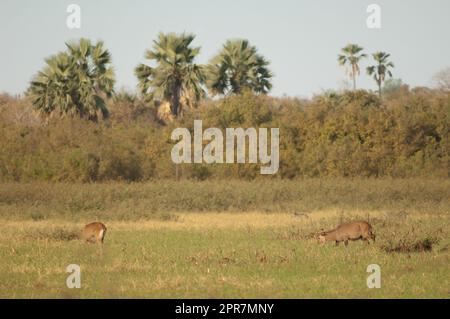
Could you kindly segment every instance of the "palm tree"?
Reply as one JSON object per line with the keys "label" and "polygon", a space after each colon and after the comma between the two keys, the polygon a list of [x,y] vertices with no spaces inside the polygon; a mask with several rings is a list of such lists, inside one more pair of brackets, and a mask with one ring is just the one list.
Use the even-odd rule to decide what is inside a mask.
{"label": "palm tree", "polygon": [[105,119],[108,115],[108,110],[104,99],[112,96],[115,79],[114,71],[111,65],[111,55],[103,46],[103,42],[92,45],[90,40],[82,39],[77,43],[66,44],[68,50],[45,59],[46,65],[33,79],[27,93],[32,97],[34,106],[42,113],[48,116],[58,111],[61,116],[76,116],[97,122],[100,115]]}
{"label": "palm tree", "polygon": [[381,90],[382,85],[385,80],[387,74],[392,78],[392,73],[389,69],[394,67],[394,64],[388,60],[390,54],[383,52],[377,52],[372,55],[377,64],[372,66],[367,67],[367,74],[373,77],[376,82],[378,86],[378,90],[380,98],[382,94],[382,88]]}
{"label": "palm tree", "polygon": [[221,51],[212,59],[207,67],[207,85],[213,95],[220,94],[226,94],[230,93],[239,94],[245,89],[250,90],[256,93],[268,93],[272,87],[270,80],[273,76],[271,72],[267,67],[269,63],[263,56],[257,53],[256,47],[250,45],[247,40],[228,40],[224,45]]}
{"label": "palm tree", "polygon": [[192,97],[197,102],[205,93],[202,85],[205,80],[203,68],[193,62],[200,51],[200,47],[190,47],[195,37],[193,34],[182,34],[180,35],[173,33],[166,34],[160,33],[157,40],[154,42],[153,49],[147,51],[145,57],[149,60],[153,60],[157,63],[155,67],[151,67],[142,63],[136,67],[135,72],[138,79],[140,91],[147,100],[152,100],[154,99],[170,103],[170,109],[173,115],[177,117],[181,116],[182,104],[189,104]]}
{"label": "palm tree", "polygon": [[353,90],[356,90],[356,76],[360,74],[359,62],[363,58],[367,57],[367,54],[359,53],[364,49],[356,44],[349,44],[341,50],[343,54],[338,55],[338,60],[339,64],[343,66],[347,65],[350,69],[347,70],[348,75],[352,78],[353,82]]}

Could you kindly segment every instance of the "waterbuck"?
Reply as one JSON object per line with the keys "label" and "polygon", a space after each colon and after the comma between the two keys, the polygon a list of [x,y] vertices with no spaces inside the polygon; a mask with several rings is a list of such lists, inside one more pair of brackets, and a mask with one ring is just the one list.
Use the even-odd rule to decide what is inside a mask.
{"label": "waterbuck", "polygon": [[318,242],[323,244],[328,241],[335,241],[337,247],[342,240],[347,247],[349,240],[355,241],[360,239],[367,242],[369,245],[369,239],[372,239],[375,243],[375,235],[372,231],[372,226],[368,222],[362,221],[354,221],[339,225],[336,229],[320,233],[318,237]]}
{"label": "waterbuck", "polygon": [[103,244],[104,239],[107,228],[106,227],[103,223],[99,222],[94,222],[85,226],[82,231],[81,234],[80,238],[85,241],[91,243],[101,243]]}

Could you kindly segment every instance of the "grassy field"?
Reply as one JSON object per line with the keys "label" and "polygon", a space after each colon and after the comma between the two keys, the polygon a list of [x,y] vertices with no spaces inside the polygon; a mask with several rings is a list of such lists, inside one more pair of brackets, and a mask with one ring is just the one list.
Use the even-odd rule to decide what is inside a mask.
{"label": "grassy field", "polygon": [[[276,181],[261,184],[240,182],[160,182],[152,184],[94,184],[90,185],[36,184],[0,184],[0,298],[129,298],[133,297],[152,298],[221,298],[251,297],[272,298],[388,298],[407,298],[450,298],[450,182],[445,180],[307,180],[294,182]],[[348,247],[329,245],[321,246],[312,238],[311,233],[334,227],[342,221],[369,218],[377,235],[377,243],[369,246],[361,242],[351,242]],[[85,244],[73,238],[75,233],[86,223],[100,218],[108,225],[104,246]],[[66,267],[70,264],[81,265],[81,289],[67,289],[66,284]],[[382,289],[367,289],[368,264],[381,265]]]}

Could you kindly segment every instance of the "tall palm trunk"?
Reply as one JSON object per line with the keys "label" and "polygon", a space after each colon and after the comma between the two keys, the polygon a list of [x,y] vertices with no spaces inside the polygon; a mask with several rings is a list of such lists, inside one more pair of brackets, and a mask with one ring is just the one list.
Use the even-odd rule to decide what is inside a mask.
{"label": "tall palm trunk", "polygon": [[180,89],[180,85],[176,84],[178,85],[174,85],[173,90],[172,97],[171,110],[175,117],[179,117],[180,113],[180,96],[181,98]]}
{"label": "tall palm trunk", "polygon": [[378,81],[378,88],[379,98],[381,99],[382,98],[382,94],[381,81]]}
{"label": "tall palm trunk", "polygon": [[356,67],[353,63],[352,66],[352,71],[353,87],[353,91],[356,91]]}

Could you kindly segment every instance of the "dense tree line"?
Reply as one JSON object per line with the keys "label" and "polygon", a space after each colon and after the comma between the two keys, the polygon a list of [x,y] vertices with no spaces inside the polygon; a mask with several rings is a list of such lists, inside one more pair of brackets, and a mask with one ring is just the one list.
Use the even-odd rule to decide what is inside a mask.
{"label": "dense tree line", "polygon": [[[191,178],[199,179],[218,178],[290,178],[335,176],[350,177],[360,176],[367,177],[408,177],[417,176],[450,177],[450,95],[447,91],[424,88],[410,89],[404,84],[385,91],[383,101],[378,95],[363,90],[340,92],[329,91],[307,100],[288,98],[276,98],[247,91],[215,100],[203,100],[198,108],[188,111],[183,118],[174,122],[163,123],[158,117],[154,108],[141,99],[127,94],[121,94],[109,103],[110,117],[97,123],[78,118],[51,118],[44,123],[35,113],[30,98],[16,99],[6,96],[0,97],[0,181],[26,181],[39,180],[92,182],[113,180],[142,181],[160,178]],[[202,119],[205,127],[280,127],[280,169],[278,175],[261,177],[258,165],[174,165],[170,158],[170,151],[174,143],[170,139],[170,133],[177,126],[192,128],[194,119]]]}

